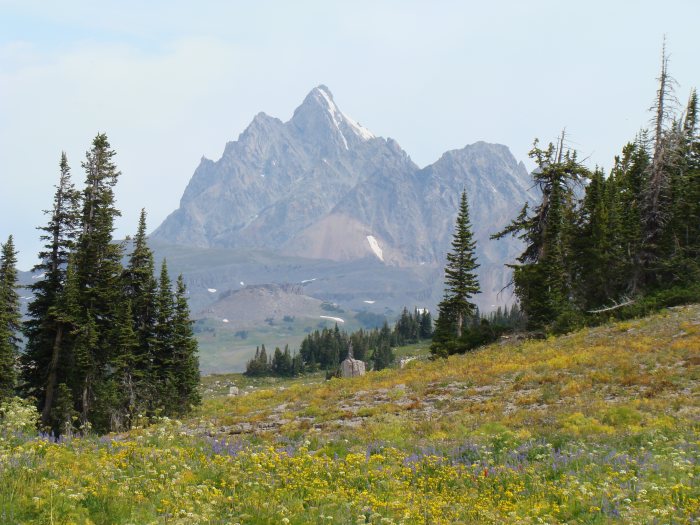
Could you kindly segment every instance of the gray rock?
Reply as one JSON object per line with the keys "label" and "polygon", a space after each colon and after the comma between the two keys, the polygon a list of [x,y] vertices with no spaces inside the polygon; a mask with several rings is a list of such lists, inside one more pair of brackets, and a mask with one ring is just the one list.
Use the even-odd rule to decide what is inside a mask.
{"label": "gray rock", "polygon": [[[368,261],[364,269],[353,274],[343,269],[360,293],[374,292],[406,304],[408,300],[433,308],[441,298],[443,260],[449,250],[461,189],[467,189],[477,248],[482,294],[477,299],[484,309],[495,303],[497,294],[510,279],[503,263],[512,262],[521,249],[518,240],[490,241],[488,237],[515,216],[525,201],[536,198],[525,166],[514,158],[506,146],[479,142],[444,154],[437,162],[421,170],[394,140],[376,137],[339,110],[329,90],[321,85],[311,91],[287,123],[260,112],[236,141],[227,143],[219,160],[202,159],[183,194],[180,205],[150,237],[155,242],[205,248],[264,249],[287,256],[326,261]],[[348,283],[326,281],[321,289],[324,294],[348,297]],[[376,265],[414,272],[391,281]],[[287,280],[272,269],[265,282],[280,282]],[[221,275],[233,270],[213,269],[209,281],[222,280]],[[358,304],[370,297],[352,297]],[[184,268],[185,278],[192,271]]]}

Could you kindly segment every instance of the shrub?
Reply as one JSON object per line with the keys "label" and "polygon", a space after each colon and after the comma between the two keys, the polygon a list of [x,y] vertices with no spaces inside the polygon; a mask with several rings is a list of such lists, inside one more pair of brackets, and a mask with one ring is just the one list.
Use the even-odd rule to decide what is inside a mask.
{"label": "shrub", "polygon": [[0,404],[0,435],[5,437],[18,436],[33,436],[37,434],[37,427],[39,419],[39,414],[33,403],[29,400],[24,400],[18,397],[13,397]]}

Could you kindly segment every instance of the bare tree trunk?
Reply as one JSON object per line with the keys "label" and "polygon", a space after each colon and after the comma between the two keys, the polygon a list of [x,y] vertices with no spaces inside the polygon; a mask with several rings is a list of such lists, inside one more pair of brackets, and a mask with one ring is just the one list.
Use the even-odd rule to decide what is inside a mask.
{"label": "bare tree trunk", "polygon": [[44,425],[48,425],[50,421],[50,413],[53,405],[55,386],[56,388],[57,371],[58,361],[59,359],[64,328],[62,323],[59,323],[55,337],[52,352],[52,356],[50,364],[46,390],[44,407],[43,407],[41,419]]}

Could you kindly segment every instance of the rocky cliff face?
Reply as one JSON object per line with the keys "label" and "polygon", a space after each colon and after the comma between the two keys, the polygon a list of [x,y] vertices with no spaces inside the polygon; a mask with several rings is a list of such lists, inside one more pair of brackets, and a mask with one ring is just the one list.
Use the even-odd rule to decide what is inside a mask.
{"label": "rocky cliff face", "polygon": [[214,162],[203,158],[181,198],[180,208],[168,217],[152,236],[154,240],[206,247],[254,247],[278,249],[333,210],[337,203],[366,176],[391,171],[411,173],[419,170],[394,141],[378,138],[346,116],[339,110],[327,88],[320,86],[311,91],[289,122],[284,123],[263,113],[258,114],[237,141],[228,143],[220,160]]}
{"label": "rocky cliff face", "polygon": [[433,164],[420,170],[394,140],[377,137],[342,112],[325,85],[313,89],[287,123],[260,112],[237,141],[228,143],[219,161],[202,160],[185,191],[179,208],[152,234],[153,241],[206,248],[265,249],[288,256],[337,261],[366,261],[398,268],[426,267],[427,272],[430,303],[440,296],[442,283],[440,271],[450,243],[461,190],[467,189],[473,226],[478,248],[483,295],[479,302],[488,308],[508,279],[503,263],[512,261],[520,248],[515,241],[492,242],[487,238],[515,216],[526,200],[533,200],[528,173],[505,146],[481,142],[447,153]]}

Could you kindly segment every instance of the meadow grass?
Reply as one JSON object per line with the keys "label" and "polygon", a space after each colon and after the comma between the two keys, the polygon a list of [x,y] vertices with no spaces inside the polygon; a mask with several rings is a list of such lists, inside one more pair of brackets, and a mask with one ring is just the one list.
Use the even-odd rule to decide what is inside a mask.
{"label": "meadow grass", "polygon": [[[238,376],[204,378],[205,401],[197,414],[185,422],[165,420],[124,434],[66,439],[58,443],[6,431],[0,442],[0,523],[63,524],[406,523],[560,523],[691,524],[700,519],[700,305],[669,309],[647,318],[608,325],[542,341],[498,344],[446,360],[413,362],[401,370],[388,370],[353,379],[324,381],[320,375],[286,380],[244,380]],[[248,394],[226,397],[230,381]]]}

